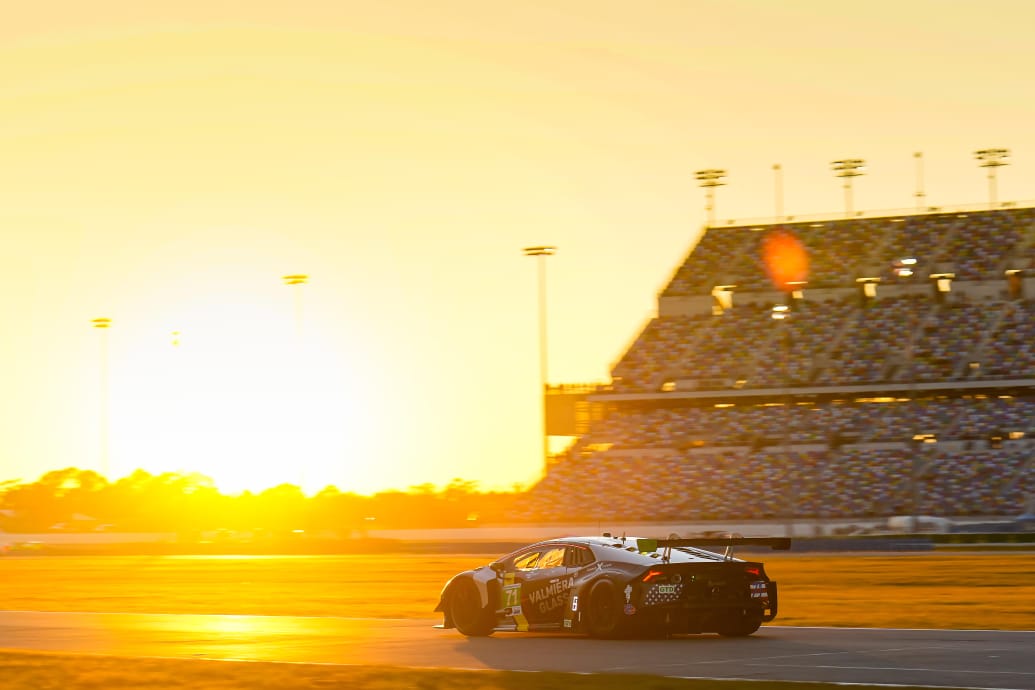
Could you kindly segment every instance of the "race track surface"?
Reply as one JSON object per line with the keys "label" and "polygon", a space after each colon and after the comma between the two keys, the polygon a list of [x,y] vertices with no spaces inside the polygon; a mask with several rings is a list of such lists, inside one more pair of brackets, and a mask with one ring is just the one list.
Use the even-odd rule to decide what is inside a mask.
{"label": "race track surface", "polygon": [[661,640],[604,641],[564,635],[499,633],[489,638],[468,639],[454,631],[433,628],[435,620],[146,614],[0,612],[0,648],[127,656],[193,658],[438,668],[657,674],[663,676],[812,681],[1024,690],[1035,688],[1035,632],[810,628],[766,626],[750,638],[730,639],[708,634]]}

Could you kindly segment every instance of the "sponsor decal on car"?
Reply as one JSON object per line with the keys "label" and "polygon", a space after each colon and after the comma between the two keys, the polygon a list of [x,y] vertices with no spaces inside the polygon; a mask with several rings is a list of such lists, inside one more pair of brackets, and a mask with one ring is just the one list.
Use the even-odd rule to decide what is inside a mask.
{"label": "sponsor decal on car", "polygon": [[683,584],[659,584],[652,585],[645,595],[643,603],[648,606],[652,606],[660,604],[669,604],[678,601],[683,591]]}
{"label": "sponsor decal on car", "polygon": [[563,578],[549,584],[545,587],[534,591],[529,595],[529,603],[536,605],[540,613],[547,613],[563,605],[567,596],[568,591],[574,586],[575,577],[570,577],[566,579]]}
{"label": "sponsor decal on car", "polygon": [[512,608],[520,606],[520,598],[521,584],[511,584],[509,585],[504,585],[501,591],[502,599],[501,603],[503,608]]}
{"label": "sponsor decal on car", "polygon": [[501,588],[501,607],[504,611],[506,615],[513,617],[517,630],[522,631],[528,631],[528,622],[526,617],[524,616],[521,604],[521,583],[515,581],[515,573],[508,572],[503,574],[503,584]]}

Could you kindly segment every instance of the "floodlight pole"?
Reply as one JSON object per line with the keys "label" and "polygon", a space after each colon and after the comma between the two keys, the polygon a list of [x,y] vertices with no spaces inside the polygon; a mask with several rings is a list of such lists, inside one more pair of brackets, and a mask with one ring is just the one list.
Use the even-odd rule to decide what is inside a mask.
{"label": "floodlight pole", "polygon": [[547,422],[546,394],[547,390],[548,374],[547,308],[546,287],[546,258],[556,253],[556,246],[531,246],[523,249],[524,255],[537,257],[538,304],[539,329],[539,390],[542,401],[542,448],[543,470],[545,475],[549,465],[549,440]]}
{"label": "floodlight pole", "polygon": [[[916,388],[917,384],[916,351],[917,345],[916,336],[919,325],[919,303],[916,294],[910,296],[910,316],[908,340],[909,356],[909,396],[910,414],[914,413],[912,408],[917,404]],[[921,498],[920,470],[923,460],[918,448],[912,448],[912,495],[911,500],[913,508],[911,520],[913,533],[917,532],[919,527],[918,520]],[[911,262],[915,265],[915,259],[910,257]]]}
{"label": "floodlight pole", "polygon": [[863,175],[865,168],[865,161],[861,159],[844,159],[834,161],[830,164],[836,176],[844,179],[846,217],[851,217],[853,213],[852,182],[852,178]]}
{"label": "floodlight pole", "polygon": [[[909,310],[907,328],[908,404],[912,407],[916,404],[916,333],[919,325],[917,296],[908,290]],[[910,509],[910,530],[915,533],[918,527],[918,513],[921,501],[919,480],[922,460],[917,448],[911,446]],[[918,261],[913,255],[896,260],[893,265],[893,272],[898,278],[905,279],[912,285]]]}
{"label": "floodlight pole", "polygon": [[994,208],[997,203],[997,168],[1010,164],[1008,160],[1010,153],[1009,149],[999,148],[990,148],[976,151],[974,153],[975,158],[979,161],[979,167],[988,167],[989,194],[989,204],[990,208]]}
{"label": "floodlight pole", "polygon": [[916,164],[916,191],[914,195],[916,199],[917,211],[922,211],[926,204],[924,188],[924,165],[922,152],[915,152],[914,157]]}
{"label": "floodlight pole", "polygon": [[791,414],[790,407],[791,401],[790,359],[789,326],[788,319],[790,315],[790,310],[787,304],[774,306],[771,312],[771,318],[778,322],[777,335],[782,341],[782,358],[784,397],[783,413],[784,419],[783,447],[785,474],[788,486],[785,498],[785,508],[787,515],[786,536],[791,539],[794,535],[795,499],[794,488],[789,480],[791,473]]}
{"label": "floodlight pole", "polygon": [[725,184],[722,180],[728,173],[722,169],[706,169],[695,172],[695,178],[705,190],[706,202],[706,211],[708,227],[714,226],[715,222],[714,202],[715,196],[715,188]]}
{"label": "floodlight pole", "polygon": [[111,318],[94,318],[91,323],[93,328],[99,330],[100,340],[100,400],[99,423],[99,446],[101,471],[108,482],[112,481],[110,474],[110,455],[109,451],[110,415],[108,329],[111,329],[112,322]]}
{"label": "floodlight pole", "polygon": [[772,168],[774,172],[774,184],[775,206],[776,220],[781,220],[783,216],[783,181],[782,168],[780,164],[774,164]]}

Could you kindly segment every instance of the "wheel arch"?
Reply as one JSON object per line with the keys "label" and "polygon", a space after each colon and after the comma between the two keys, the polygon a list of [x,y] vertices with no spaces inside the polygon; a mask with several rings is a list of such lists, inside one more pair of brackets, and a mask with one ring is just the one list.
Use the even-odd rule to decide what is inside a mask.
{"label": "wheel arch", "polygon": [[612,587],[617,587],[618,579],[612,573],[601,573],[596,576],[585,580],[570,589],[567,597],[563,627],[574,632],[585,632],[585,618],[583,614],[589,600],[588,595],[596,584],[603,581],[609,582]]}
{"label": "wheel arch", "polygon": [[[449,600],[453,592],[461,581],[469,580],[473,582],[479,594],[481,604],[483,608],[490,604],[492,591],[498,589],[496,573],[489,568],[479,568],[474,570],[465,571],[456,575],[449,580],[443,588],[438,604],[434,610],[444,614],[444,627],[453,627],[448,605]],[[498,597],[498,590],[495,595]]]}

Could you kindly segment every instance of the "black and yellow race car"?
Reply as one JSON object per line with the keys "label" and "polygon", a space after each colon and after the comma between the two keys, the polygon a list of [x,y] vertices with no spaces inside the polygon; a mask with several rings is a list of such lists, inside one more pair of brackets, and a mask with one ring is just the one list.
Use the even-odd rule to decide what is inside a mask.
{"label": "black and yellow race car", "polygon": [[[602,536],[562,538],[535,543],[510,553],[485,566],[457,574],[444,586],[436,611],[444,613],[443,628],[454,628],[467,636],[484,636],[503,631],[569,631],[603,638],[639,635],[662,635],[712,632],[728,636],[748,636],[777,615],[777,583],[768,578],[761,562],[734,559],[731,548],[741,545],[762,545],[777,549],[790,549],[789,538],[747,538],[655,539],[616,537],[606,533]],[[706,551],[705,547],[727,546],[725,553]]]}

